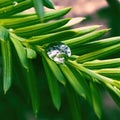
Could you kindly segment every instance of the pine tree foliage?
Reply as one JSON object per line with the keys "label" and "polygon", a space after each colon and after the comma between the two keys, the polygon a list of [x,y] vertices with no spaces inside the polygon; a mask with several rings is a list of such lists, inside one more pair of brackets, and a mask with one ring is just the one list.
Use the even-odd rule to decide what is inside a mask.
{"label": "pine tree foliage", "polygon": [[[54,6],[51,0],[16,0],[16,2],[12,2],[11,0],[0,0],[0,39],[2,60],[3,78],[3,88],[5,95],[15,81],[22,81],[19,86],[25,86],[24,95],[28,90],[32,105],[35,115],[39,112],[41,102],[40,99],[40,93],[39,84],[41,80],[41,76],[36,75],[35,64],[39,64],[39,66],[44,66],[44,69],[38,68],[42,74],[43,70],[46,74],[46,79],[45,79],[48,83],[46,87],[48,86],[51,97],[53,104],[58,111],[60,110],[62,103],[62,90],[68,92],[65,92],[69,102],[72,114],[74,120],[78,120],[82,119],[80,112],[80,104],[79,100],[82,99],[88,102],[88,103],[94,111],[98,118],[102,119],[101,94],[100,96],[101,87],[108,91],[119,107],[120,105],[120,45],[120,36],[115,37],[102,39],[102,36],[110,30],[108,29],[97,29],[102,26],[98,25],[89,26],[87,27],[73,28],[74,25],[79,23],[85,19],[81,17],[75,18],[63,18],[63,16],[69,12],[71,8],[66,8],[59,10],[53,10],[50,12],[44,12],[44,6],[49,8],[54,9]],[[59,64],[55,62],[48,57],[47,52],[48,47],[55,43],[62,43],[70,47],[72,55],[69,57],[65,58],[65,62]],[[34,7],[36,12],[31,14],[26,14],[22,11],[29,9],[29,8]],[[32,62],[39,58],[43,61],[41,62],[37,61],[37,63]],[[19,60],[14,60],[16,55]],[[18,75],[22,73],[22,78]],[[41,92],[44,94],[44,91]]]}

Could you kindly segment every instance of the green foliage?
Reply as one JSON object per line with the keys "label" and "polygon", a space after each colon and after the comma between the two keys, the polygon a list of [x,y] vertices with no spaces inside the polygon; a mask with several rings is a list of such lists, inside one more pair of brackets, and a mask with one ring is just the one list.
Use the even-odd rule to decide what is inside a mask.
{"label": "green foliage", "polygon": [[[52,99],[54,105],[57,109],[58,111],[60,109],[61,103],[61,97],[58,83],[56,78],[52,72],[47,64],[47,63],[43,58],[43,62],[44,66],[48,81],[48,85],[49,87]],[[59,71],[58,74],[59,76]],[[52,78],[51,76],[52,74]]]}
{"label": "green foliage", "polygon": [[[64,94],[68,99],[70,109],[72,114],[73,120],[78,120],[82,119],[82,111],[80,114],[81,108],[81,100],[86,101],[99,119],[102,119],[102,112],[100,92],[100,86],[107,90],[111,95],[117,104],[120,105],[120,57],[118,53],[120,52],[120,36],[116,37],[103,39],[98,39],[101,37],[110,29],[95,30],[100,27],[99,25],[87,26],[89,27],[71,28],[76,24],[82,21],[85,18],[76,18],[72,19],[68,18],[60,18],[69,12],[70,8],[66,8],[61,10],[55,10],[51,12],[44,12],[44,5],[49,8],[55,8],[51,0],[17,0],[15,4],[9,0],[0,0],[0,26],[0,40],[2,53],[3,71],[3,89],[5,94],[11,87],[12,89],[11,83],[14,86],[20,87],[27,99],[31,99],[33,110],[36,115],[39,113],[40,105],[43,103],[40,103],[42,82],[42,78],[37,73],[39,70],[43,75],[47,74],[43,81],[47,80],[50,93],[53,104],[59,112],[61,108]],[[57,42],[61,42],[69,46],[72,52],[72,56],[66,58],[64,63],[60,64],[56,63],[50,59],[47,54],[47,47]],[[32,14],[25,14],[21,12],[32,7],[35,7],[36,13]],[[23,71],[20,73],[15,73],[17,75],[14,75],[13,71]],[[112,57],[113,54],[118,54],[117,58]],[[16,57],[16,53],[19,60],[15,61]],[[40,56],[41,62],[37,61]],[[45,91],[42,91],[42,94],[45,94]],[[44,71],[43,68],[38,66],[44,66]],[[56,20],[57,17],[60,20]],[[47,84],[44,84],[46,88]],[[48,103],[47,99],[45,102]],[[35,69],[37,65],[37,70]],[[20,74],[23,76],[18,76]]]}
{"label": "green foliage", "polygon": [[5,94],[9,88],[10,88],[12,79],[11,77],[13,76],[11,76],[12,70],[12,65],[11,58],[12,60],[11,55],[11,51],[10,42],[8,30],[3,27],[1,27],[0,30],[0,36],[1,44],[2,54],[3,58],[2,56],[3,60],[3,67],[4,71],[3,76],[3,87]]}

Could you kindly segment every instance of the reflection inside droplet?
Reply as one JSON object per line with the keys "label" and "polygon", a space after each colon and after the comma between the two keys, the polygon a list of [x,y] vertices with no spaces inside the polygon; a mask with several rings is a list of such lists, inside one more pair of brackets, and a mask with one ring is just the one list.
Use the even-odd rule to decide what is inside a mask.
{"label": "reflection inside droplet", "polygon": [[14,6],[18,5],[18,2],[14,1],[13,4]]}
{"label": "reflection inside droplet", "polygon": [[64,63],[66,58],[71,56],[71,52],[70,48],[66,45],[62,43],[56,43],[58,44],[53,44],[49,46],[47,50],[47,54],[49,57],[51,59],[57,63]]}

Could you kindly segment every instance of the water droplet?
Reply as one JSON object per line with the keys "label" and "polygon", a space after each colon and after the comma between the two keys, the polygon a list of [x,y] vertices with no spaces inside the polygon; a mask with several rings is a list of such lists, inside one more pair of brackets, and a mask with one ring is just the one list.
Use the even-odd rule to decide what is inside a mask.
{"label": "water droplet", "polygon": [[14,1],[13,4],[14,6],[18,5],[18,2]]}
{"label": "water droplet", "polygon": [[55,43],[57,44],[53,44],[49,46],[47,50],[47,54],[49,57],[51,59],[57,63],[64,63],[66,58],[71,56],[71,52],[70,48],[66,45],[62,43]]}

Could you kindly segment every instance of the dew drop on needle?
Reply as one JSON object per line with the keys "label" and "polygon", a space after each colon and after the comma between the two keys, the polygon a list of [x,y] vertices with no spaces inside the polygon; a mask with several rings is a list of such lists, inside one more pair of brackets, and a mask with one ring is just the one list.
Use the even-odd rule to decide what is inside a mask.
{"label": "dew drop on needle", "polygon": [[57,63],[64,63],[66,59],[66,58],[71,56],[71,52],[70,48],[66,45],[62,43],[55,43],[57,44],[52,44],[48,46],[47,53],[48,57],[52,60]]}

